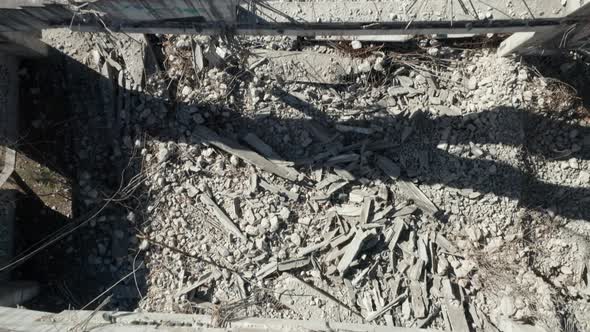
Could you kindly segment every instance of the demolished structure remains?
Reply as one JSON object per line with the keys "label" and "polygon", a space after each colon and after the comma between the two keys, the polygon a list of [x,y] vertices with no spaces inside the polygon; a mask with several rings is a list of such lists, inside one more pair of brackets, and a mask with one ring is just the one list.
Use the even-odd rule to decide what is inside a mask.
{"label": "demolished structure remains", "polygon": [[225,331],[584,331],[590,329],[590,244],[590,112],[586,107],[588,79],[588,6],[585,1],[513,0],[282,1],[128,0],[9,0],[0,5],[0,195],[0,329],[15,331],[77,330],[82,331]]}

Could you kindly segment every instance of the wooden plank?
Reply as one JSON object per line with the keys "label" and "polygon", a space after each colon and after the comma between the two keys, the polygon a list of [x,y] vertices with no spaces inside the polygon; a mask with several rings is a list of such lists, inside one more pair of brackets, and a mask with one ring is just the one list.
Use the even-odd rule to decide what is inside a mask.
{"label": "wooden plank", "polygon": [[426,213],[431,215],[435,215],[440,211],[432,202],[416,185],[411,182],[402,180],[399,179],[401,171],[398,165],[384,156],[379,156],[377,159],[377,166],[389,177],[394,180],[404,195],[408,198],[414,200],[415,204],[419,207]]}
{"label": "wooden plank", "polygon": [[299,177],[300,173],[296,169],[292,167],[294,163],[290,161],[287,161],[278,154],[267,144],[255,135],[253,133],[249,133],[243,137],[243,140],[255,150],[263,156],[278,166],[284,168],[293,174],[293,176]]}
{"label": "wooden plank", "polygon": [[242,138],[247,143],[259,153],[270,160],[274,162],[275,160],[280,162],[282,159],[271,147],[259,138],[259,137],[252,133],[249,133]]}
{"label": "wooden plank", "polygon": [[277,272],[278,262],[276,261],[272,261],[267,264],[262,266],[256,273],[256,277],[259,279],[263,279],[275,272]]}
{"label": "wooden plank", "polygon": [[405,227],[405,223],[401,220],[398,219],[394,221],[395,225],[393,229],[385,239],[385,242],[388,246],[389,250],[394,250],[398,242],[402,232],[404,231]]}

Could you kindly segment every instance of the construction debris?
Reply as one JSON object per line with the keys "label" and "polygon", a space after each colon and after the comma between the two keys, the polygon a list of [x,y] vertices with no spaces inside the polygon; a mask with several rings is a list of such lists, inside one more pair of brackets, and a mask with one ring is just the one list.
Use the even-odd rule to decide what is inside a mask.
{"label": "construction debris", "polygon": [[258,154],[242,146],[238,143],[225,138],[223,138],[211,130],[203,126],[196,126],[195,129],[196,130],[195,134],[200,138],[202,143],[213,145],[254,165],[268,172],[292,181],[296,181],[298,176],[291,174],[288,170],[274,164]]}
{"label": "construction debris", "polygon": [[366,321],[370,322],[381,316],[385,313],[392,309],[395,306],[400,304],[407,296],[404,293],[396,298],[391,302],[384,306],[379,310],[373,313],[366,317]]}
{"label": "construction debris", "polygon": [[426,213],[435,216],[438,214],[439,210],[425,194],[414,184],[410,182],[404,181],[400,181],[397,183],[403,195],[410,199],[421,209]]}
{"label": "construction debris", "polygon": [[341,275],[342,275],[347,271],[351,264],[358,254],[362,246],[369,237],[377,233],[373,230],[365,231],[357,230],[351,242],[347,245],[343,255],[338,264],[337,268]]}
{"label": "construction debris", "polygon": [[210,206],[216,216],[217,220],[220,224],[224,228],[231,233],[235,235],[242,240],[245,241],[247,240],[246,236],[241,231],[233,222],[221,208],[206,194],[202,194],[200,197],[200,201]]}
{"label": "construction debris", "polygon": [[278,271],[280,272],[289,271],[294,269],[298,269],[307,266],[311,261],[309,257],[301,257],[303,258],[299,258],[291,259],[287,261],[280,262],[278,265]]}
{"label": "construction debris", "polygon": [[[87,260],[95,273],[132,271],[137,230],[162,244],[143,246],[137,258],[148,266],[137,274],[146,284],[139,295],[132,282],[117,297],[118,303],[138,303],[141,310],[208,314],[214,306],[250,316],[334,320],[352,323],[371,322],[376,325],[451,331],[491,330],[502,321],[534,321],[548,331],[559,330],[563,315],[582,322],[590,293],[588,283],[588,245],[581,234],[589,234],[586,211],[589,162],[583,153],[589,145],[587,122],[562,92],[564,88],[517,59],[499,58],[487,51],[465,50],[465,43],[451,48],[434,38],[418,41],[416,51],[400,53],[390,45],[380,46],[346,41],[325,43],[279,37],[219,38],[158,35],[164,60],[162,72],[144,77],[145,85],[129,78],[128,67],[113,44],[98,52],[82,48],[76,52],[98,58],[93,70],[118,92],[113,113],[122,124],[112,132],[121,133],[120,144],[95,154],[91,147],[105,145],[96,129],[106,127],[107,121],[79,123],[86,139],[69,148],[88,165],[128,161],[132,164],[107,174],[109,179],[139,175],[133,184],[139,190],[127,198],[123,217],[111,212],[90,228],[96,245]],[[109,186],[98,187],[108,166],[87,175],[80,172],[81,207],[95,209]],[[113,253],[109,243],[114,236],[130,243]],[[75,107],[77,120],[89,115]],[[106,225],[121,220],[120,229]],[[89,113],[105,116],[93,109]]]}
{"label": "construction debris", "polygon": [[0,148],[0,152],[4,155],[0,157],[3,158],[3,167],[0,173],[0,186],[3,186],[13,173],[15,169],[16,159],[16,153],[13,149],[6,147]]}

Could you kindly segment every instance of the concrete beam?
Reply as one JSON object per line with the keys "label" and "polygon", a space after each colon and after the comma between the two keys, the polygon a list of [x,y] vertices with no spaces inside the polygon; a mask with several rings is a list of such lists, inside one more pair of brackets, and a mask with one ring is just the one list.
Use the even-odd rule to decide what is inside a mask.
{"label": "concrete beam", "polygon": [[567,14],[562,20],[562,24],[549,29],[543,32],[536,31],[516,33],[501,43],[497,53],[501,56],[507,56],[516,53],[522,55],[547,55],[552,54],[561,49],[567,48],[569,39],[577,42],[589,35],[587,18],[590,13],[590,3],[582,5],[576,4],[572,1],[568,1]]}
{"label": "concrete beam", "polygon": [[[211,24],[184,24],[180,23],[170,24],[155,24],[147,23],[141,26],[133,25],[123,25],[109,28],[116,32],[167,34],[183,34],[216,35],[224,33],[234,33],[240,35],[279,35],[312,37],[317,36],[384,36],[468,34],[506,33],[529,32],[546,32],[559,25],[559,21],[551,20],[533,22],[513,20],[509,21],[479,22],[463,21],[451,23],[447,22],[385,22],[372,24],[358,23],[333,23],[329,24],[319,23],[274,23],[258,24],[254,26],[247,24],[239,24],[231,27]],[[72,26],[72,30],[84,32],[92,32],[103,31],[102,27],[95,25],[78,25]]]}
{"label": "concrete beam", "polygon": [[165,331],[176,332],[191,332],[197,330],[207,332],[234,332],[257,331],[277,332],[282,331],[316,331],[320,332],[337,331],[407,332],[440,332],[439,330],[429,329],[396,327],[364,324],[345,323],[308,320],[271,319],[257,318],[241,318],[228,322],[228,326],[223,328],[211,327],[212,316],[204,315],[149,313],[74,311],[65,311],[59,314],[53,314],[22,309],[0,308],[0,329],[6,329],[16,332],[67,331],[83,322],[87,331],[132,332],[152,332],[162,331],[164,325]]}
{"label": "concrete beam", "polygon": [[325,23],[362,22],[423,21],[433,21],[489,20],[524,19],[541,19],[561,17],[567,15],[567,8],[561,5],[561,1],[551,0],[534,0],[520,1],[512,1],[498,0],[451,2],[442,0],[432,1],[405,2],[401,1],[341,0],[328,0],[319,2],[300,2],[268,1],[263,3],[255,4],[253,10],[250,6],[242,5],[243,10],[250,12],[260,21],[273,22],[321,22]]}
{"label": "concrete beam", "polygon": [[44,43],[38,39],[38,33],[32,32],[0,32],[0,52],[1,52],[15,56],[29,58],[43,57],[48,55],[49,47]]}
{"label": "concrete beam", "polygon": [[[14,171],[16,163],[16,153],[11,147],[16,143],[18,135],[18,101],[19,91],[18,70],[19,62],[16,57],[0,53],[0,72],[6,74],[0,82],[0,143],[2,146],[0,149],[0,187],[2,187]],[[10,190],[0,189],[0,267],[10,262],[13,257],[14,251],[14,237],[15,209],[14,202],[16,197],[14,190]],[[0,272],[0,281],[4,281],[9,280],[10,272]]]}

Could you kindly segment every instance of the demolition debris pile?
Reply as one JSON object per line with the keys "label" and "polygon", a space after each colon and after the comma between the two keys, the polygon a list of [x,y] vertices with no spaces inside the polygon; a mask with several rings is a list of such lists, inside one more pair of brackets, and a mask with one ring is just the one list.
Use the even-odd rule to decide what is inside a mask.
{"label": "demolition debris pile", "polygon": [[[112,260],[112,247],[101,244],[93,259],[108,263],[123,274],[144,263],[146,267],[136,272],[146,277],[146,292],[141,292],[131,279],[117,296],[121,299],[140,297],[141,310],[213,314],[221,325],[236,316],[249,316],[331,320],[458,331],[503,331],[523,321],[552,332],[570,323],[588,327],[588,234],[590,173],[587,151],[590,147],[589,120],[565,84],[544,78],[535,68],[517,60],[497,57],[493,51],[447,47],[432,41],[419,42],[413,50],[395,51],[392,47],[362,43],[311,43],[279,38],[250,38],[232,41],[161,35],[159,43],[148,42],[141,36],[94,36],[87,46],[86,63],[100,71],[117,92],[119,158],[138,184],[125,208],[125,218],[102,220],[103,229],[117,229],[112,241],[122,241],[133,250]],[[81,186],[90,206],[99,200],[97,192]],[[64,51],[82,58],[70,46],[61,44]],[[572,71],[574,64],[567,62],[562,71]],[[63,44],[56,31],[51,42]],[[87,174],[87,182],[97,174]]]}

